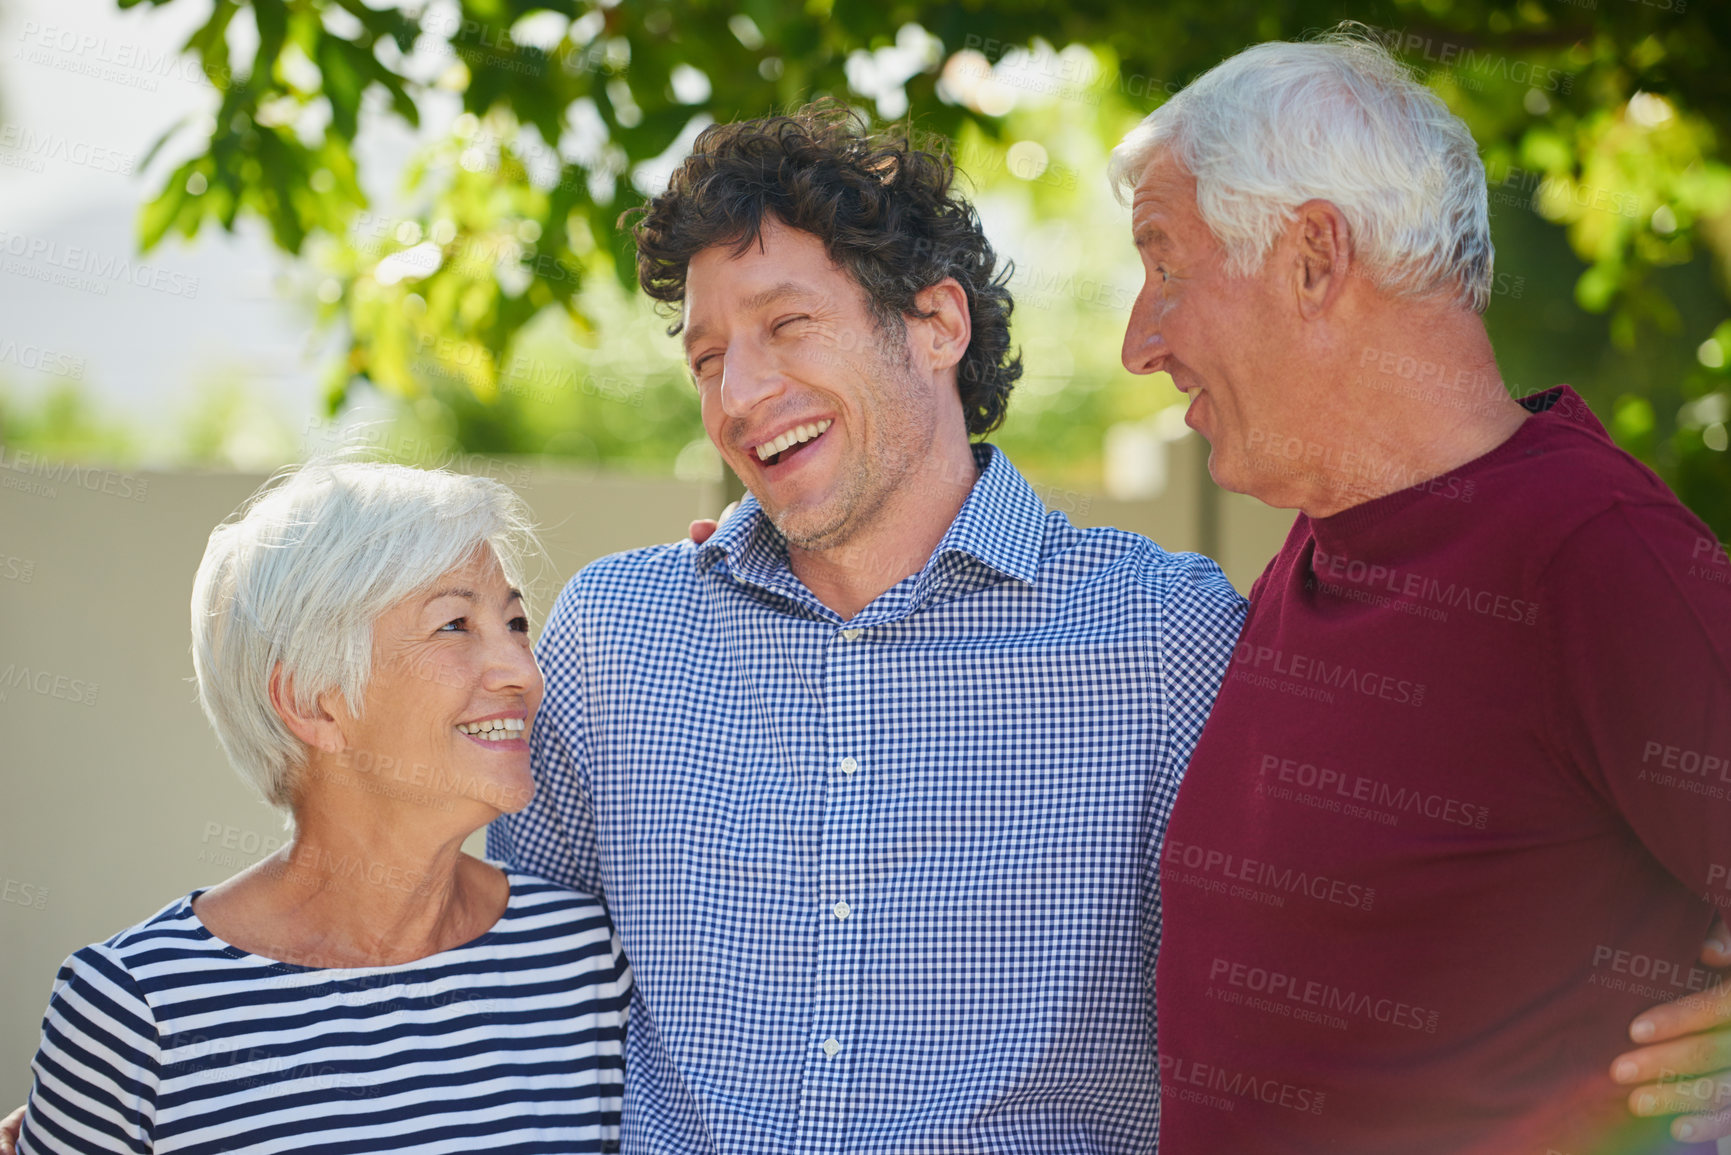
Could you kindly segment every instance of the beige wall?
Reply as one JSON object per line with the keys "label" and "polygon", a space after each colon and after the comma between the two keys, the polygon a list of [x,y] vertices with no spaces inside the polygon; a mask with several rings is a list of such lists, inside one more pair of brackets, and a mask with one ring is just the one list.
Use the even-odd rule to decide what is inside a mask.
{"label": "beige wall", "polygon": [[[41,1014],[58,964],[70,951],[132,925],[182,893],[217,882],[258,858],[281,833],[281,821],[234,777],[195,701],[188,648],[188,602],[192,578],[209,531],[263,481],[256,475],[121,472],[46,463],[0,446],[0,815],[0,1112],[24,1098]],[[495,461],[487,470],[523,493],[542,525],[553,571],[531,586],[542,611],[566,575],[604,553],[683,537],[689,518],[714,509],[711,486],[560,473]],[[1194,548],[1198,523],[1199,441],[1177,442],[1172,487],[1159,501],[1128,504],[1045,489],[1041,496],[1084,524],[1112,524],[1148,534],[1171,549]],[[1230,497],[1221,508],[1220,556],[1234,582],[1244,590],[1280,542],[1291,517]]]}

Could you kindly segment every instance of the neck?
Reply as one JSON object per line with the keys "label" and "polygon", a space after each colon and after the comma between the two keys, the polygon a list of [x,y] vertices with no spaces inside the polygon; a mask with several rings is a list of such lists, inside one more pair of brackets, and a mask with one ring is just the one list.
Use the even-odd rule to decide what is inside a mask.
{"label": "neck", "polygon": [[962,508],[980,474],[965,433],[941,439],[920,469],[909,474],[858,529],[833,546],[813,550],[789,544],[789,563],[795,575],[825,605],[845,620],[851,619],[885,591],[923,568]]}
{"label": "neck", "polygon": [[[319,788],[305,793],[295,807],[296,833],[288,845],[247,873],[255,878],[252,912],[270,917],[282,956],[298,955],[317,967],[389,965],[425,957],[470,941],[497,920],[509,889],[495,870],[461,853],[462,843],[478,824],[451,821],[456,813],[381,797],[374,806],[357,807],[354,792],[338,788],[339,798]],[[302,780],[322,782],[317,766],[307,766]]]}
{"label": "neck", "polygon": [[1316,410],[1309,423],[1319,445],[1340,447],[1332,466],[1303,475],[1295,506],[1312,518],[1322,518],[1441,477],[1498,447],[1517,430],[1528,414],[1507,392],[1481,320],[1473,313],[1448,309],[1416,326],[1409,320],[1369,334],[1350,363],[1334,365],[1333,381],[1350,383],[1323,394],[1330,400]]}

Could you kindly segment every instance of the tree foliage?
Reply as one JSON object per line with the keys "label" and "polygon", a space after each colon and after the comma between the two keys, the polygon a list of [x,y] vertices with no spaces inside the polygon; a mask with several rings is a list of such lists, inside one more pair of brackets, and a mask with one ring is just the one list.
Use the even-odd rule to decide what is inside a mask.
{"label": "tree foliage", "polygon": [[[405,399],[429,401],[464,449],[511,449],[535,402],[534,379],[558,377],[550,340],[571,340],[605,362],[603,281],[632,284],[630,247],[615,220],[658,181],[701,123],[757,115],[832,93],[965,152],[1003,168],[1015,134],[1040,119],[1049,131],[1092,135],[1098,154],[1150,107],[1220,59],[1259,39],[1299,37],[1337,24],[1344,5],[1316,0],[1174,0],[1156,5],[1035,0],[809,0],[803,5],[664,0],[612,4],[462,0],[406,12],[349,0],[218,0],[188,43],[219,96],[207,122],[175,127],[157,147],[179,158],[141,214],[144,244],[255,216],[280,248],[320,263],[319,307],[348,337],[327,389],[333,411],[362,382]],[[1563,350],[1593,332],[1610,373],[1586,365],[1583,386],[1623,442],[1651,461],[1724,536],[1731,536],[1731,454],[1725,451],[1731,335],[1723,284],[1731,242],[1731,184],[1720,144],[1731,130],[1731,16],[1710,0],[1581,0],[1577,3],[1380,0],[1349,12],[1398,50],[1471,125],[1484,150],[1503,251],[1548,251],[1534,224],[1566,236],[1571,284],[1558,285],[1545,306],[1573,294],[1571,317],[1547,322]],[[375,208],[358,136],[370,120],[418,127],[424,118],[439,131],[401,177],[401,210]],[[653,437],[622,441],[663,455],[694,422],[694,409],[670,361],[639,383]],[[532,447],[585,455],[622,419],[603,385],[588,390],[587,426],[563,443]],[[1041,211],[1076,210],[1081,194],[1049,179],[1033,193]],[[1491,317],[1500,348],[1533,342],[1496,319],[1523,309],[1499,300]],[[1114,407],[1101,392],[1090,421],[1110,419]],[[610,379],[581,363],[577,380]],[[1542,347],[1524,363],[1543,374]]]}

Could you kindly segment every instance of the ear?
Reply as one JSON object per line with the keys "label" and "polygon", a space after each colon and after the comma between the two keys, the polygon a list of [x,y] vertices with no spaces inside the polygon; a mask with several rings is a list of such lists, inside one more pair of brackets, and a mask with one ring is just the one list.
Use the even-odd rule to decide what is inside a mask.
{"label": "ear", "polygon": [[1298,308],[1304,321],[1316,319],[1330,309],[1348,284],[1348,278],[1355,273],[1349,225],[1338,207],[1325,200],[1311,200],[1300,206],[1291,228],[1297,249],[1293,267],[1293,287]]}
{"label": "ear", "polygon": [[952,276],[919,291],[914,298],[915,309],[926,316],[908,318],[909,351],[923,360],[929,370],[939,371],[953,367],[963,358],[971,340],[971,321],[966,293]]}
{"label": "ear", "polygon": [[290,732],[313,749],[334,754],[346,749],[347,741],[341,723],[329,708],[328,695],[320,695],[309,709],[304,709],[296,702],[291,675],[286,675],[280,662],[274,668],[267,684],[271,704]]}

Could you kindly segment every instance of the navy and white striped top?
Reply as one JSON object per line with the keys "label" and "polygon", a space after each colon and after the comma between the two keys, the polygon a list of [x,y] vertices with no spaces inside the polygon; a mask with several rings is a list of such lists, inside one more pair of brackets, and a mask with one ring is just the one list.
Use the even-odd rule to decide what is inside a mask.
{"label": "navy and white striped top", "polygon": [[599,901],[536,876],[512,871],[507,911],[488,932],[462,946],[401,965],[334,969],[284,964],[241,950],[213,936],[191,911],[196,890],[145,922],[71,956],[59,971],[33,1067],[35,1079],[18,1149],[22,1155],[73,1152],[320,1152],[324,1155],[370,1152],[596,1152],[617,1150],[624,1020],[632,979]]}

